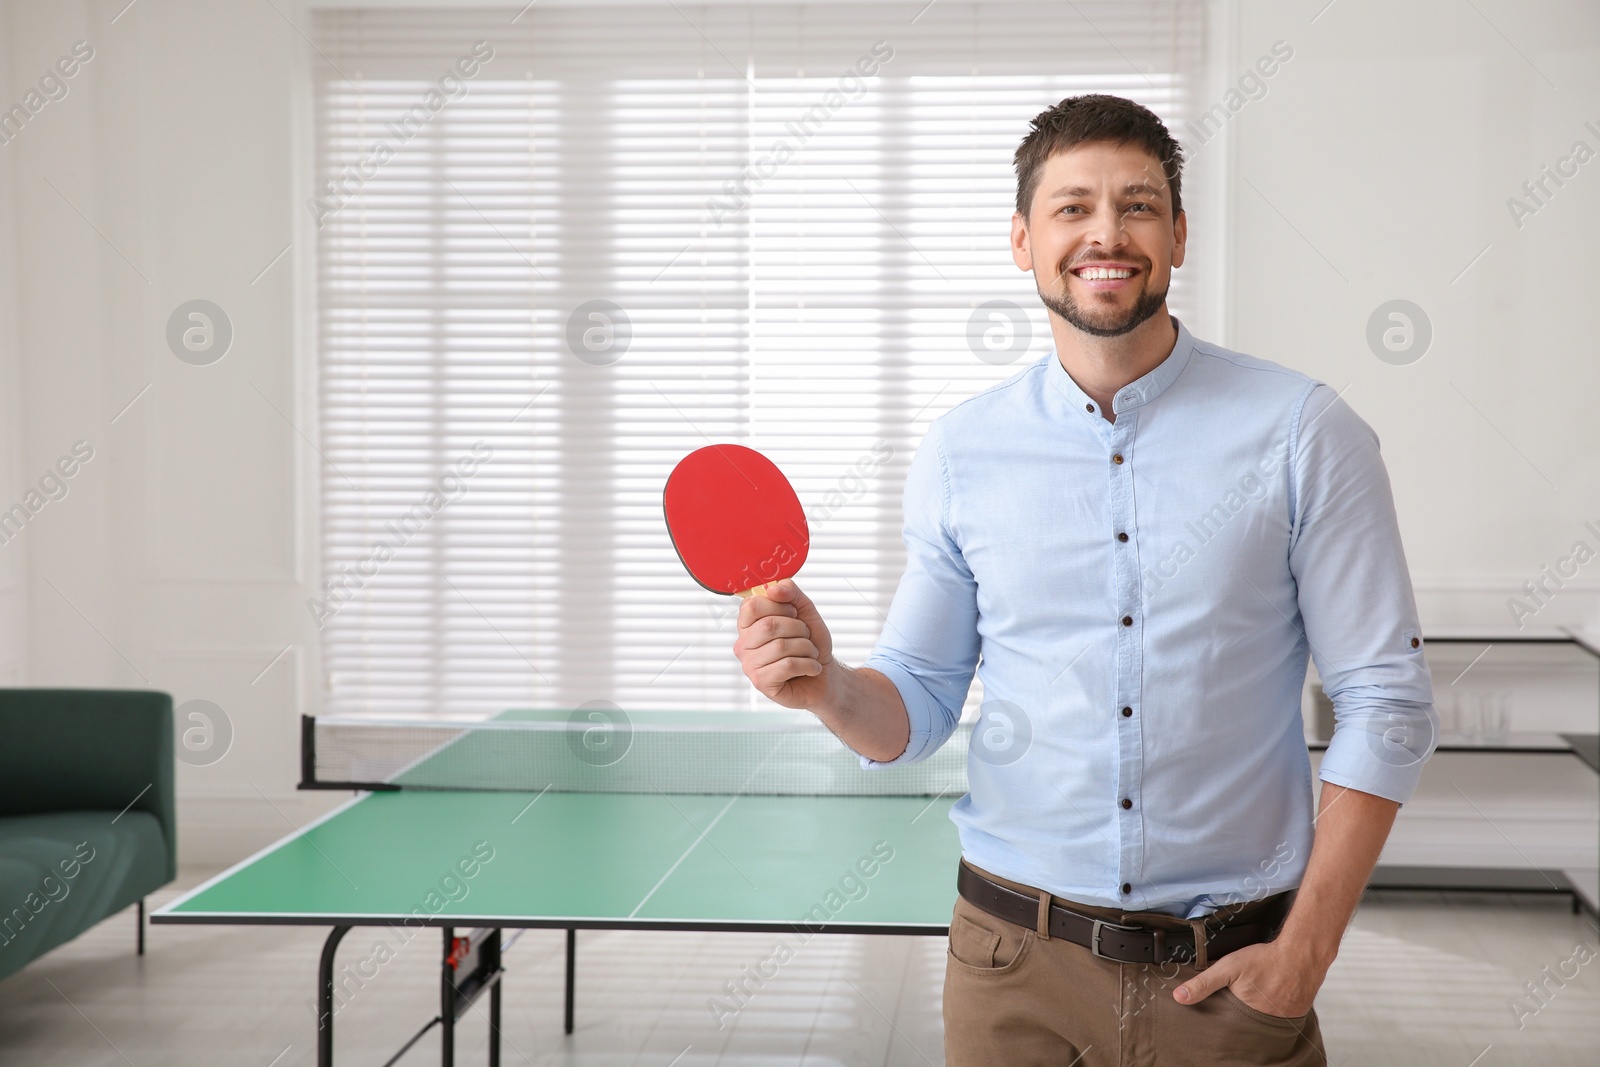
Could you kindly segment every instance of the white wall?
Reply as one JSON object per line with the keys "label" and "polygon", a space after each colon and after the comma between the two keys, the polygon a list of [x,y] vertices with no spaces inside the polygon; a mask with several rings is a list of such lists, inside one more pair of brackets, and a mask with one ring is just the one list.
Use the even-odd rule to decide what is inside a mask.
{"label": "white wall", "polygon": [[[22,376],[17,344],[17,265],[14,209],[16,201],[15,155],[10,146],[0,146],[0,508],[20,499],[22,488]],[[0,685],[19,685],[25,680],[27,647],[26,620],[26,537],[0,543]],[[16,84],[11,72],[11,48],[0,47],[0,89]],[[12,41],[10,9],[0,3],[0,42]]]}
{"label": "white wall", "polygon": [[[6,10],[4,101],[15,101],[79,40],[88,41],[95,55],[0,153],[5,195],[0,224],[15,226],[0,307],[14,309],[0,338],[15,344],[16,368],[0,361],[6,428],[7,506],[80,439],[94,455],[2,554],[26,561],[24,593],[0,591],[6,618],[22,620],[0,632],[26,635],[0,652],[23,659],[27,684],[149,687],[218,704],[232,724],[232,749],[211,766],[179,765],[181,859],[206,861],[234,857],[287,831],[337,796],[297,794],[298,714],[311,708],[307,654],[316,648],[304,604],[316,485],[301,432],[311,435],[310,378],[297,364],[307,249],[294,184],[304,148],[293,129],[306,90],[301,37],[271,6],[176,2],[100,3],[12,2]],[[175,307],[196,297],[212,300],[231,318],[235,337],[225,357],[209,367],[182,363],[166,346],[166,320]],[[306,14],[279,5],[305,28]]]}
{"label": "white wall", "polygon": [[[1296,367],[1334,385],[1379,434],[1390,473],[1424,627],[1512,628],[1507,602],[1581,540],[1600,551],[1600,481],[1600,422],[1592,410],[1600,391],[1594,238],[1600,231],[1600,160],[1589,163],[1518,228],[1505,201],[1581,138],[1600,150],[1600,7],[1580,2],[1445,4],[1345,0],[1288,4],[1241,1],[1232,52],[1237,73],[1281,39],[1295,54],[1233,121],[1234,252],[1229,287],[1233,347]],[[1384,862],[1594,868],[1597,807],[1595,776],[1569,756],[1435,755],[1385,850]],[[1434,684],[1441,704],[1485,688],[1513,694],[1513,724],[1523,729],[1596,730],[1595,668],[1578,657],[1537,659],[1533,677],[1516,677],[1517,658],[1500,645],[1454,687],[1451,682],[1477,652],[1434,647]],[[1403,367],[1382,362],[1367,345],[1366,322],[1377,306],[1397,297],[1419,305],[1432,323],[1433,343],[1421,360]],[[1600,613],[1600,560],[1557,591],[1527,625],[1592,624]]]}
{"label": "white wall", "polygon": [[[1593,412],[1600,385],[1594,239],[1600,232],[1600,161],[1591,162],[1518,230],[1504,202],[1581,137],[1599,152],[1600,131],[1600,8],[1588,2],[1486,3],[1468,5],[1341,0],[1310,21],[1327,0],[1288,4],[1243,2],[1234,49],[1239,70],[1279,38],[1292,44],[1296,56],[1269,82],[1269,94],[1238,114],[1233,340],[1243,350],[1287,363],[1334,384],[1379,433],[1393,481],[1424,624],[1512,624],[1505,601],[1583,538],[1600,549],[1584,522],[1600,523],[1600,421]],[[1433,346],[1418,363],[1395,367],[1377,359],[1365,344],[1366,321],[1377,305],[1396,297],[1419,304],[1433,322]],[[1600,562],[1595,562],[1535,617],[1538,624],[1593,621],[1600,610]]]}
{"label": "white wall", "polygon": [[[13,0],[0,6],[0,103],[9,106],[79,39],[96,55],[0,154],[0,507],[7,507],[80,438],[95,456],[0,556],[0,679],[46,684],[155,687],[222,706],[236,731],[231,752],[211,767],[179,767],[184,860],[236,858],[338,798],[295,793],[298,714],[318,709],[316,635],[302,603],[314,587],[318,469],[307,294],[312,286],[308,215],[308,17],[303,6],[167,0]],[[1506,626],[1506,600],[1600,521],[1600,426],[1592,242],[1600,227],[1600,160],[1589,164],[1519,231],[1504,201],[1581,136],[1600,149],[1582,120],[1600,121],[1600,16],[1588,2],[1484,3],[1471,7],[1350,0],[1290,4],[1242,0],[1223,7],[1224,46],[1216,93],[1281,38],[1295,53],[1205,151],[1228,154],[1233,216],[1194,221],[1196,265],[1226,263],[1230,303],[1215,340],[1301,368],[1338,386],[1383,438],[1426,625]],[[1379,303],[1400,296],[1423,306],[1435,329],[1431,351],[1410,367],[1382,363],[1366,348],[1366,319]],[[236,333],[228,355],[207,368],[181,363],[165,345],[166,319],[179,304],[202,297],[223,307]],[[1600,562],[1558,593],[1537,622],[1592,622],[1600,612]]]}

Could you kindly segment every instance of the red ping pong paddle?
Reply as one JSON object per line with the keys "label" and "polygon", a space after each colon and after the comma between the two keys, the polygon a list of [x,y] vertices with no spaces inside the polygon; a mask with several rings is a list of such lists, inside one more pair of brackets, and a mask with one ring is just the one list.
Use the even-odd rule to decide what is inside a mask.
{"label": "red ping pong paddle", "polygon": [[809,532],[803,508],[790,483],[776,465],[756,450],[736,444],[715,444],[694,451],[679,462],[666,481],[663,497],[665,519],[675,550],[691,576],[708,591],[749,597],[767,584],[796,574],[809,554]]}

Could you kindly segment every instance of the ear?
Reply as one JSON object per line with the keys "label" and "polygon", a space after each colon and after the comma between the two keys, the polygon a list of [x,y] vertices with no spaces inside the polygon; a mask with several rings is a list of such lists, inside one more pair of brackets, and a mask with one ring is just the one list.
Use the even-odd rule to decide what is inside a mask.
{"label": "ear", "polygon": [[1175,241],[1172,262],[1173,269],[1181,267],[1185,261],[1187,232],[1187,219],[1185,211],[1180,210],[1174,221],[1174,237]]}
{"label": "ear", "polygon": [[1026,219],[1021,214],[1014,212],[1011,226],[1010,247],[1015,265],[1023,272],[1029,272],[1034,268]]}

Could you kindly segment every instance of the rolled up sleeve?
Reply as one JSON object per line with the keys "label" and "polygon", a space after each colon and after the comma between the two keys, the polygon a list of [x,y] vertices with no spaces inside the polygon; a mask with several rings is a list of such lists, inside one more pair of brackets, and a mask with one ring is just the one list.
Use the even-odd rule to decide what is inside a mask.
{"label": "rolled up sleeve", "polygon": [[1290,566],[1297,583],[1299,609],[1312,656],[1335,710],[1335,730],[1320,765],[1320,779],[1403,803],[1410,798],[1437,743],[1438,722],[1415,603],[1389,481],[1375,432],[1325,384],[1314,387],[1302,408],[1293,455],[1294,527],[1291,536]]}
{"label": "rolled up sleeve", "polygon": [[864,665],[884,674],[895,685],[905,704],[910,722],[910,739],[906,750],[892,761],[861,760],[864,767],[872,768],[917,763],[934,753],[955,731],[979,658],[978,616],[976,583],[948,526],[950,489],[939,422],[935,422],[919,447],[908,472],[903,500],[906,567],[895,594],[880,638]]}

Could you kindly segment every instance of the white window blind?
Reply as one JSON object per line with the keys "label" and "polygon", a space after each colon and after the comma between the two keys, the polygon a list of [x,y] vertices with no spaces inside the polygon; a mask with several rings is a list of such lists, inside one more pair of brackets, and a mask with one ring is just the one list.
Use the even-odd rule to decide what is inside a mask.
{"label": "white window blind", "polygon": [[[902,567],[900,497],[906,466],[931,419],[1052,349],[1044,311],[1007,252],[1015,148],[1034,114],[1069,94],[1110,91],[1144,102],[1178,132],[1193,112],[1204,19],[1200,3],[915,3],[569,6],[486,10],[331,10],[316,15],[319,412],[323,589],[312,606],[321,621],[325,712],[479,715],[517,706],[573,707],[601,699],[629,708],[737,708],[760,704],[731,657],[736,602],[701,591],[682,570],[663,525],[659,492],[675,460],[708,442],[737,441],[765,451],[789,474],[812,520],[812,554],[799,579],[825,612],[841,659],[858,664],[876,639]],[[969,342],[969,321],[982,303],[1010,300],[1026,315],[1012,352]],[[1181,274],[1169,301],[1180,318],[1199,298]],[[1000,318],[986,320],[990,343],[1008,339]]]}

